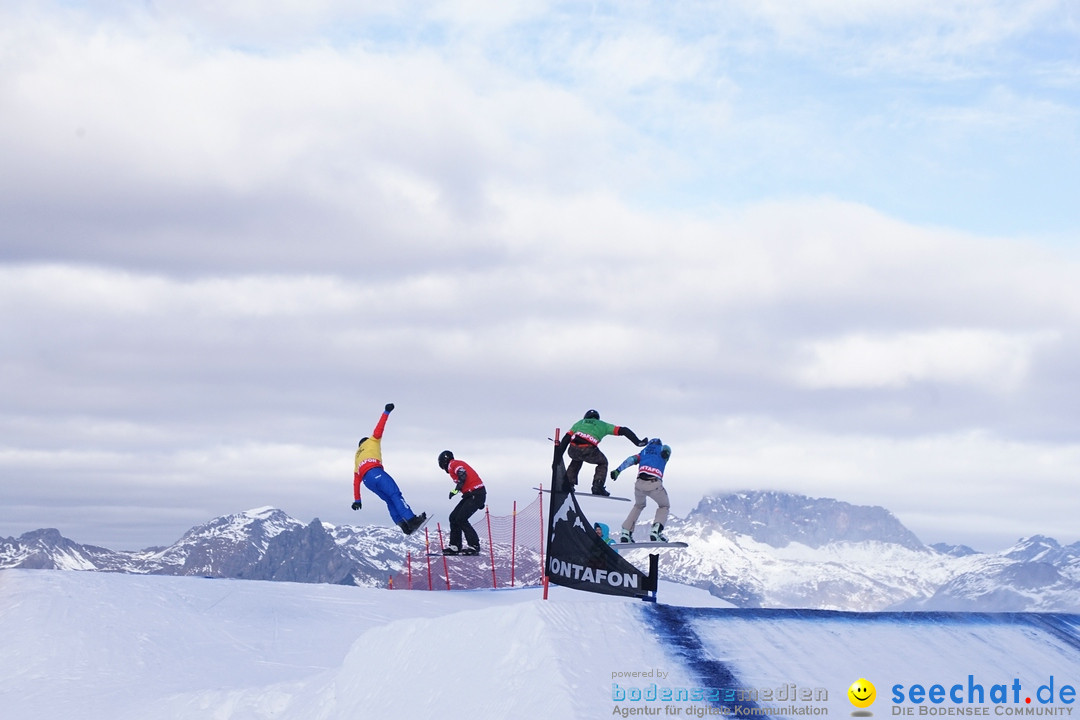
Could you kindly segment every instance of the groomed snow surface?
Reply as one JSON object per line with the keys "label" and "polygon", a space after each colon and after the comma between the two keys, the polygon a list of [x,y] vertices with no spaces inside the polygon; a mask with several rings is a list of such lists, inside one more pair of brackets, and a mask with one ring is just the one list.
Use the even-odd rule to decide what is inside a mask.
{"label": "groomed snow surface", "polygon": [[[1032,712],[1080,715],[1068,688],[1080,688],[1080,617],[1064,615],[864,614],[782,610],[736,610],[702,592],[662,582],[658,604],[582,593],[553,586],[546,602],[537,588],[457,592],[397,591],[339,586],[81,572],[0,570],[0,717],[16,719],[190,719],[606,718],[653,711],[652,717],[697,717],[756,712],[842,717],[868,712],[879,718],[984,708],[989,718]],[[878,700],[863,712],[849,702],[846,688],[862,677],[876,685]],[[943,687],[944,701],[908,697],[913,685]],[[895,685],[902,685],[903,702],[893,702]],[[711,692],[722,696],[712,703],[698,698]]]}

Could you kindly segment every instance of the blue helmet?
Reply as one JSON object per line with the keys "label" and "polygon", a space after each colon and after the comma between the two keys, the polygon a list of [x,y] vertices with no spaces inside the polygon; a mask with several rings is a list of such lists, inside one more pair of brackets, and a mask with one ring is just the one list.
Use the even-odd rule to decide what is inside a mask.
{"label": "blue helmet", "polygon": [[648,446],[651,446],[655,450],[658,445],[659,447],[659,454],[665,461],[669,459],[671,452],[670,446],[663,444],[661,438],[655,437],[648,440]]}

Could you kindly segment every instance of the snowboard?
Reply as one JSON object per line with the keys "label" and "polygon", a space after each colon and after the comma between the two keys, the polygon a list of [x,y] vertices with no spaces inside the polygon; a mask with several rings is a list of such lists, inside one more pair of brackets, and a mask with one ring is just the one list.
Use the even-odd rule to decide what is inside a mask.
{"label": "snowboard", "polygon": [[[578,493],[571,491],[577,498],[581,498],[585,497],[598,499],[619,501],[632,502],[631,498],[620,497],[612,495],[613,496],[594,495],[591,493]],[[552,490],[534,487],[533,489],[545,493],[550,493]]]}
{"label": "snowboard", "polygon": [[460,553],[456,554],[445,554],[441,552],[426,553],[428,557],[453,558],[463,557],[478,558],[482,558],[486,556],[483,553],[471,554]]}
{"label": "snowboard", "polygon": [[425,515],[423,522],[410,533],[407,537],[412,537],[417,535],[428,523],[432,517]]}
{"label": "snowboard", "polygon": [[617,551],[625,549],[628,550],[650,548],[686,548],[689,544],[680,541],[668,542],[645,541],[643,542],[628,542],[630,543],[616,542],[611,546]]}

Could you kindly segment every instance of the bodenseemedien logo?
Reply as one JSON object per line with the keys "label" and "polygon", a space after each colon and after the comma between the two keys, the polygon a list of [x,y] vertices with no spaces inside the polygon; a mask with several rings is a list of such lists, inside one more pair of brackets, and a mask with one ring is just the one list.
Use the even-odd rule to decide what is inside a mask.
{"label": "bodenseemedien logo", "polygon": [[861,717],[872,716],[872,713],[867,710],[876,700],[876,688],[872,683],[864,678],[860,678],[851,685],[848,690],[848,697],[853,706],[859,710],[852,711],[852,715]]}

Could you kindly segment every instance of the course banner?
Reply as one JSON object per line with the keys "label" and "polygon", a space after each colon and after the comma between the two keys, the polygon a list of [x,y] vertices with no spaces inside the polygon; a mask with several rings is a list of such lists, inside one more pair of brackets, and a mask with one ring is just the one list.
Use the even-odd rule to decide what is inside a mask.
{"label": "course banner", "polygon": [[548,514],[546,570],[549,582],[580,590],[605,594],[644,597],[656,588],[651,586],[650,578],[624,559],[598,535],[582,511],[566,480],[562,454],[556,445],[552,468],[552,487]]}

